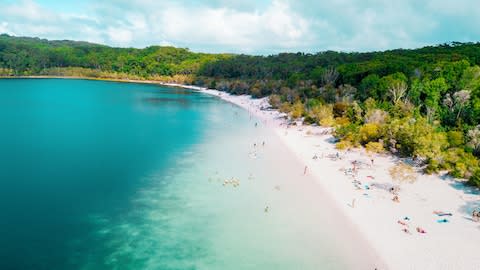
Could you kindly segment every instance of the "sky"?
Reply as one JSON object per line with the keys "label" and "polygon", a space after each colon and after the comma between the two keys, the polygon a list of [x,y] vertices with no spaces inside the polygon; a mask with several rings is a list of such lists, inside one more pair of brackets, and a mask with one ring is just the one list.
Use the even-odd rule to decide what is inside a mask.
{"label": "sky", "polygon": [[28,36],[52,39],[66,39],[86,41],[120,47],[134,47],[141,48],[152,45],[168,45],[190,49],[197,52],[224,53],[272,54],[282,52],[316,52],[328,50],[347,51],[373,51],[400,48],[414,48],[454,41],[467,42],[480,42],[480,3],[476,0],[292,0],[180,0],[173,1],[155,0],[88,0],[84,1],[50,0],[0,0],[0,32],[18,36]]}

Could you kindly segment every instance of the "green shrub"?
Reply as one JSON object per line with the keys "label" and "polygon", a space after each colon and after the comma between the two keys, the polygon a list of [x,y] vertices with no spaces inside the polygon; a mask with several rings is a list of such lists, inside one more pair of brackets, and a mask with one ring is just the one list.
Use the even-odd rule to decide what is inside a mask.
{"label": "green shrub", "polygon": [[458,147],[464,145],[464,139],[463,132],[459,131],[449,131],[447,134],[448,141],[451,147]]}
{"label": "green shrub", "polygon": [[377,141],[380,137],[380,126],[377,124],[372,123],[368,123],[360,127],[359,131],[359,135],[361,140],[361,143],[366,144],[373,141]]}
{"label": "green shrub", "polygon": [[360,143],[360,138],[358,133],[359,127],[359,125],[352,123],[349,124],[341,126],[338,126],[335,130],[335,137],[341,140],[345,140],[349,141],[354,145],[359,145]]}
{"label": "green shrub", "polygon": [[283,102],[279,107],[279,111],[285,113],[290,113],[291,109],[292,111],[292,106],[291,104],[287,102]]}
{"label": "green shrub", "polygon": [[440,162],[436,159],[431,159],[427,160],[427,165],[425,169],[425,172],[429,174],[435,173],[439,171],[440,171],[441,167]]}
{"label": "green shrub", "polygon": [[384,148],[383,143],[379,142],[370,142],[366,144],[365,149],[366,147],[367,152],[378,153],[382,153],[384,152]]}
{"label": "green shrub", "polygon": [[350,124],[350,122],[349,118],[345,117],[339,117],[335,118],[335,125],[341,126]]}
{"label": "green shrub", "polygon": [[317,119],[318,123],[323,126],[332,126],[335,124],[335,120],[333,115],[333,111],[332,105],[318,105],[320,106],[316,106],[311,109],[310,113],[313,117]]}
{"label": "green shrub", "polygon": [[336,149],[341,150],[346,150],[352,148],[353,146],[351,142],[347,140],[342,140],[335,144]]}
{"label": "green shrub", "polygon": [[472,185],[476,185],[474,186],[480,187],[480,169],[477,168],[473,174],[469,179],[468,183]]}
{"label": "green shrub", "polygon": [[292,106],[291,114],[292,118],[296,119],[302,117],[302,116],[304,113],[304,106],[300,101],[296,101]]}

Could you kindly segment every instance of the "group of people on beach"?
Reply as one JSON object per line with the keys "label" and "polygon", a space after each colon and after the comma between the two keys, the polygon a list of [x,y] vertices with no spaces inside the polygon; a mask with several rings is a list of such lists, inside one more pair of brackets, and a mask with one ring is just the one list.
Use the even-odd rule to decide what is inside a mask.
{"label": "group of people on beach", "polygon": [[[408,234],[412,234],[409,229],[409,226],[408,221],[410,221],[410,218],[405,216],[403,220],[399,220],[396,222],[402,226],[402,231]],[[417,225],[416,230],[417,232],[421,234],[423,234],[427,233],[426,230],[421,227],[418,227]]]}

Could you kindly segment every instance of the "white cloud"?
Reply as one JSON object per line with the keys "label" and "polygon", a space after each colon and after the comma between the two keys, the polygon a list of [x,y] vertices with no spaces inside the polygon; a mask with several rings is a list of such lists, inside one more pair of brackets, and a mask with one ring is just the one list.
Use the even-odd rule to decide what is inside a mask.
{"label": "white cloud", "polygon": [[111,41],[116,44],[126,44],[128,45],[133,39],[133,34],[130,30],[121,28],[108,27],[107,32],[108,36]]}
{"label": "white cloud", "polygon": [[164,9],[160,15],[161,19],[156,25],[161,25],[164,27],[156,30],[161,33],[165,39],[178,43],[188,41],[194,44],[214,44],[230,48],[239,48],[239,51],[253,52],[258,49],[271,47],[274,43],[276,48],[290,48],[309,41],[308,34],[309,23],[298,14],[290,11],[288,5],[279,1],[274,1],[267,9],[262,12],[258,11],[252,12],[239,11],[225,8],[220,8],[200,7],[194,10],[188,9],[184,7],[174,6]]}
{"label": "white cloud", "polygon": [[33,0],[25,0],[18,2],[4,2],[0,11],[0,31],[29,36],[37,36],[54,39],[72,39],[106,43],[111,45],[141,47],[158,44],[172,44],[176,46],[188,47],[196,51],[221,52],[273,53],[283,51],[305,51],[312,52],[330,49],[349,51],[377,50],[404,47],[415,47],[454,40],[469,41],[480,36],[479,20],[480,5],[476,5],[476,0],[444,0],[441,5],[435,0],[420,1],[410,0],[397,1],[383,0],[364,0],[360,1],[334,0],[325,1],[307,0],[246,0],[242,1],[210,0],[189,1],[185,0],[170,1],[140,0],[133,2],[126,0],[119,0],[91,2],[84,8],[69,14],[55,11],[55,7],[42,6]]}
{"label": "white cloud", "polygon": [[6,34],[13,35],[16,33],[11,32],[8,27],[8,23],[6,22],[1,22],[0,25],[0,34]]}

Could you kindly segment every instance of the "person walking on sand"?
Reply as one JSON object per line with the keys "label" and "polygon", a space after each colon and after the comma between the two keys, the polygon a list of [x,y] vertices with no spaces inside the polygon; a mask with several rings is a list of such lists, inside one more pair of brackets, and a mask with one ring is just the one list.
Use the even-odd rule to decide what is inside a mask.
{"label": "person walking on sand", "polygon": [[304,171],[304,175],[308,174],[307,173],[308,166],[305,166]]}

